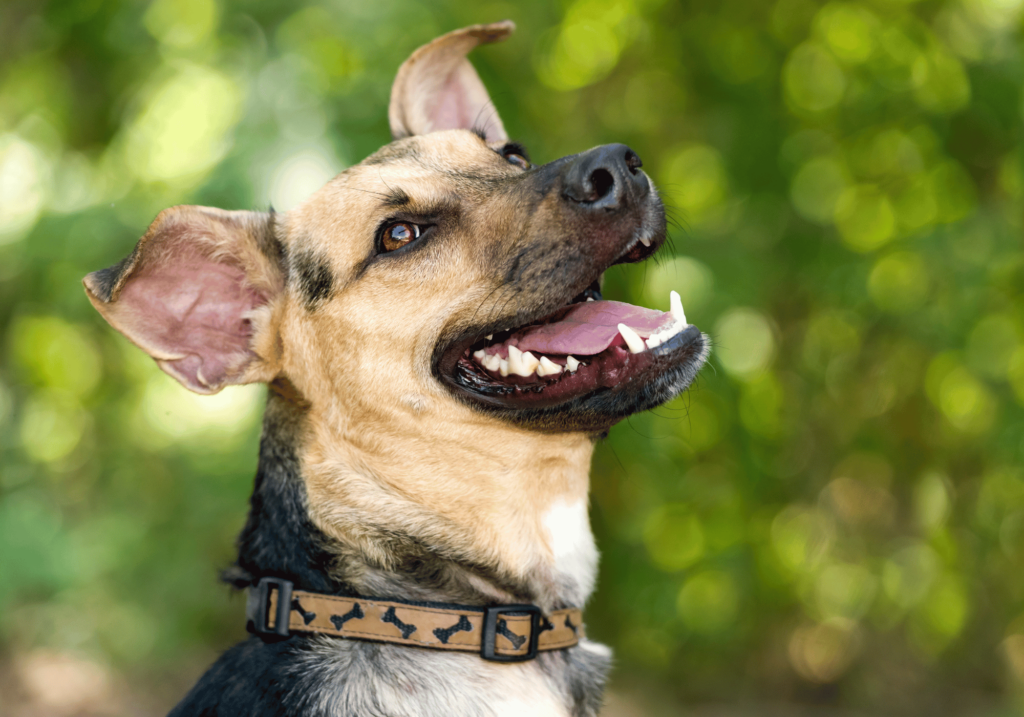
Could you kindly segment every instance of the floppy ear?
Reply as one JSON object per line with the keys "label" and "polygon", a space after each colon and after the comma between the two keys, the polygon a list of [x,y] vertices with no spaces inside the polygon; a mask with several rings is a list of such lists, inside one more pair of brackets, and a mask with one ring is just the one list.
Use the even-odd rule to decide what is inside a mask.
{"label": "floppy ear", "polygon": [[128,257],[115,266],[89,274],[83,280],[89,300],[111,325],[155,359],[160,367],[189,389],[204,394],[215,393],[226,385],[271,380],[277,373],[275,310],[284,287],[280,245],[274,235],[274,214],[224,210],[193,206],[177,206],[162,211]]}
{"label": "floppy ear", "polygon": [[508,37],[516,27],[511,20],[485,25],[476,25],[450,32],[417,49],[400,67],[392,89],[389,113],[391,131],[394,139],[448,129],[470,129],[476,126],[485,131],[487,142],[508,140],[503,125],[479,77],[465,56],[477,45],[501,41]]}

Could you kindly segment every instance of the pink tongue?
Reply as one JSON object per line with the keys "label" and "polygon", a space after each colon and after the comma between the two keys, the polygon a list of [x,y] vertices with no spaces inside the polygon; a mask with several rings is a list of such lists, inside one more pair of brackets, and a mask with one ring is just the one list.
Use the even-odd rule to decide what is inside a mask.
{"label": "pink tongue", "polygon": [[646,338],[673,321],[671,314],[615,301],[594,301],[575,304],[559,321],[530,328],[515,336],[517,346],[520,350],[552,354],[593,355],[602,352],[610,346],[618,334],[617,324],[622,323],[633,329],[641,338]]}

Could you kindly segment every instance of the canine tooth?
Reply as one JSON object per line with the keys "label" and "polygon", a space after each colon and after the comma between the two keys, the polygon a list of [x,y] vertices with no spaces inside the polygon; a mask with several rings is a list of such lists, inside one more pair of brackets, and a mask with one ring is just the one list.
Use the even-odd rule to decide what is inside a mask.
{"label": "canine tooth", "polygon": [[508,371],[513,374],[521,375],[522,359],[522,352],[517,347],[509,345],[508,350]]}
{"label": "canine tooth", "polygon": [[529,376],[533,374],[533,370],[539,362],[531,354],[528,360],[525,354],[516,347],[509,345],[508,368],[509,373],[525,377]]}
{"label": "canine tooth", "polygon": [[499,359],[499,372],[502,377],[507,377],[509,374],[509,361],[505,359]]}
{"label": "canine tooth", "polygon": [[646,349],[644,342],[635,331],[623,323],[619,323],[617,327],[619,332],[624,339],[631,353],[636,354],[644,351]]}
{"label": "canine tooth", "polygon": [[557,374],[563,370],[561,366],[553,362],[545,356],[542,356],[539,362],[539,365],[536,371],[539,376],[545,376]]}
{"label": "canine tooth", "polygon": [[651,239],[645,234],[640,236],[640,242],[646,247],[650,247],[651,245]]}
{"label": "canine tooth", "polygon": [[523,368],[528,372],[524,375],[530,375],[534,373],[539,366],[540,362],[531,352],[527,351],[522,353],[522,358]]}
{"label": "canine tooth", "polygon": [[671,312],[676,320],[681,323],[685,327],[688,323],[684,311],[680,296],[675,290],[670,292],[670,298]]}
{"label": "canine tooth", "polygon": [[484,339],[489,341],[493,339],[493,334],[489,335],[486,335]]}
{"label": "canine tooth", "polygon": [[580,365],[580,362],[572,356],[568,355],[566,359],[566,368],[570,373],[574,373]]}

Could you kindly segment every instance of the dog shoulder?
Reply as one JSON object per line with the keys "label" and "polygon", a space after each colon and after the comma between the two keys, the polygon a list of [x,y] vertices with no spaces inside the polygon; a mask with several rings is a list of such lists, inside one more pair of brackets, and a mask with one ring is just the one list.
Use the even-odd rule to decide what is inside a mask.
{"label": "dog shoulder", "polygon": [[304,647],[295,640],[279,643],[265,643],[257,638],[251,638],[229,649],[212,665],[188,694],[170,713],[168,717],[234,717],[238,715],[249,717],[280,717],[286,715],[325,716],[329,713],[317,710],[308,700],[308,696],[296,691],[292,672]]}

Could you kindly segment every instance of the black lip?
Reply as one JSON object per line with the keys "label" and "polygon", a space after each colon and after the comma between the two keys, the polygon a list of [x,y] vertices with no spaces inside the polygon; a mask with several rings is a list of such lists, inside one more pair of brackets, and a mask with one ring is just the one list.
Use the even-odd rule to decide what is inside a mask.
{"label": "black lip", "polygon": [[534,401],[521,399],[512,404],[499,398],[476,393],[457,382],[452,374],[439,376],[459,400],[512,423],[547,432],[583,432],[600,435],[616,422],[633,414],[654,408],[672,399],[691,384],[705,361],[709,350],[709,339],[696,327],[691,325],[670,340],[655,349],[636,355],[642,357],[643,365],[637,367],[627,382],[615,386],[600,388],[547,405],[541,397]]}
{"label": "black lip", "polygon": [[[452,340],[437,342],[432,363],[434,376],[462,401],[501,414],[514,422],[534,423],[538,421],[552,423],[554,414],[564,412],[588,414],[589,418],[581,423],[562,420],[557,429],[550,425],[548,430],[599,430],[626,416],[658,405],[672,396],[664,396],[652,402],[650,397],[661,396],[658,389],[644,386],[640,395],[629,399],[626,394],[647,383],[675,386],[670,376],[683,375],[687,386],[706,358],[707,338],[694,326],[689,326],[670,340],[654,349],[630,356],[631,368],[625,385],[595,385],[588,390],[576,394],[572,378],[544,387],[544,391],[534,391],[536,386],[527,386],[502,396],[487,388],[482,381],[475,383],[458,369],[460,359],[486,336],[499,333],[511,323],[503,319],[501,325],[493,324],[468,329]],[[568,301],[550,309],[540,310],[513,325],[519,327],[543,320],[574,302]],[[576,300],[599,284],[596,278],[584,291],[574,295]],[[604,406],[600,411],[593,410],[597,405]],[[568,428],[579,424],[584,428]]]}

